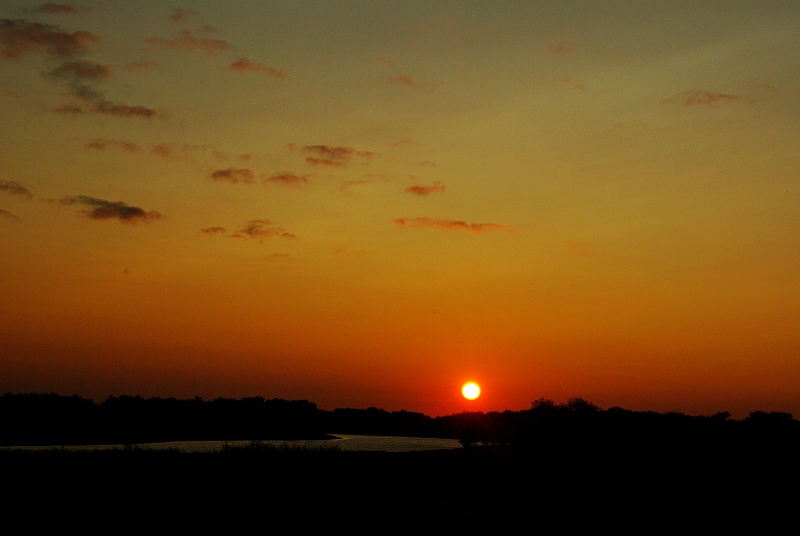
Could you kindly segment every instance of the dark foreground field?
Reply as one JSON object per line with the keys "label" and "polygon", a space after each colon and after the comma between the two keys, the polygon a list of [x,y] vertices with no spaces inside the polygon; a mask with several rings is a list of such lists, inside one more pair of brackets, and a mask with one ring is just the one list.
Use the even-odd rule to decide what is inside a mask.
{"label": "dark foreground field", "polygon": [[552,438],[536,446],[479,446],[455,450],[406,453],[317,451],[272,448],[255,443],[250,447],[205,454],[144,450],[136,447],[115,451],[0,451],[0,512],[8,535],[51,528],[111,533],[136,529],[159,533],[222,530],[227,533],[250,526],[263,533],[290,533],[311,527],[333,532],[390,532],[402,529],[439,529],[477,533],[484,530],[550,534],[584,529],[669,533],[751,528],[763,532],[780,522],[796,518],[800,464],[793,446],[774,441],[708,445],[664,441],[624,445],[606,443],[568,443]]}

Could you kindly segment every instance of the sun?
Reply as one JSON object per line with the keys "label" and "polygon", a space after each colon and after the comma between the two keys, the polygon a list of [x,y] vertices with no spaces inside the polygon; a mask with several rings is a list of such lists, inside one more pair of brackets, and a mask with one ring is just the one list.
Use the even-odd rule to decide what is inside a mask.
{"label": "sun", "polygon": [[463,385],[461,392],[465,399],[471,400],[475,400],[480,396],[481,392],[480,386],[474,382],[468,382]]}

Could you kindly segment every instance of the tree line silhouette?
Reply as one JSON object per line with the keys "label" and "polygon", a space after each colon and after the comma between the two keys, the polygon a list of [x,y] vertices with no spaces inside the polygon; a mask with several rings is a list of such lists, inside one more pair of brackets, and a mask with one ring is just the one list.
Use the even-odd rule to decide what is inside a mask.
{"label": "tree line silhouette", "polygon": [[793,445],[800,441],[800,424],[790,413],[754,411],[745,419],[734,421],[726,411],[710,416],[691,416],[674,412],[633,411],[615,407],[604,410],[580,397],[561,404],[545,399],[535,400],[527,410],[495,412],[466,412],[434,418],[421,413],[402,410],[391,412],[373,407],[365,409],[344,408],[326,411],[305,400],[266,399],[259,397],[236,399],[218,398],[214,400],[129,396],[109,397],[100,403],[74,395],[5,393],[0,399],[0,445],[117,444],[198,440],[325,439],[332,433],[452,438],[460,440],[465,447],[476,445],[513,445],[534,448],[567,448],[575,444],[617,445],[675,445],[725,448],[732,443],[772,441],[778,445]]}

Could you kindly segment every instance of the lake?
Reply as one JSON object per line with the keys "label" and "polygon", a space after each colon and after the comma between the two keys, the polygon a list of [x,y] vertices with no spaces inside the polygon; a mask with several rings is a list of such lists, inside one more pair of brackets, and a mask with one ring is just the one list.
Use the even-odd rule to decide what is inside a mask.
{"label": "lake", "polygon": [[[342,439],[328,440],[268,440],[263,443],[274,445],[285,445],[301,448],[312,448],[336,445],[343,451],[365,451],[406,452],[463,448],[458,440],[452,439],[389,436],[371,436],[333,433],[333,435]],[[146,443],[140,445],[155,450],[175,448],[185,452],[209,452],[221,449],[224,444],[233,445],[247,445],[250,441],[176,441],[172,442]],[[69,450],[96,450],[121,449],[124,445],[78,445],[63,447]],[[44,446],[15,446],[11,447],[0,447],[2,449],[44,450],[62,447]]]}

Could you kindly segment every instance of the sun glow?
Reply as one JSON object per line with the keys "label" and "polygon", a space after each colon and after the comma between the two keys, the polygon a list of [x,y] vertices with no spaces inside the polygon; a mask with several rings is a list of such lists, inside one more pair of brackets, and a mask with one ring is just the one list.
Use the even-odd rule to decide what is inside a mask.
{"label": "sun glow", "polygon": [[463,385],[461,392],[465,399],[471,400],[475,400],[480,396],[481,392],[480,386],[474,382],[468,382]]}

